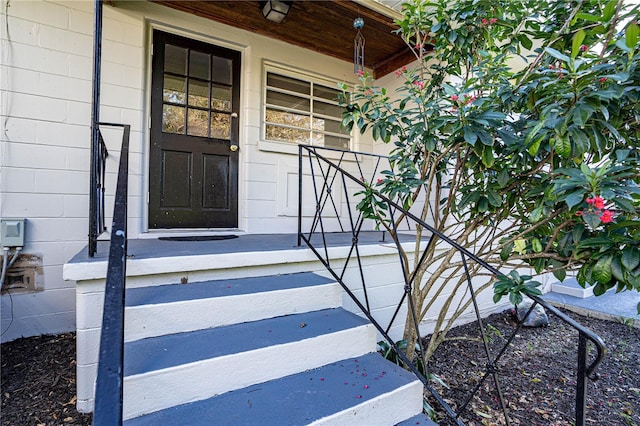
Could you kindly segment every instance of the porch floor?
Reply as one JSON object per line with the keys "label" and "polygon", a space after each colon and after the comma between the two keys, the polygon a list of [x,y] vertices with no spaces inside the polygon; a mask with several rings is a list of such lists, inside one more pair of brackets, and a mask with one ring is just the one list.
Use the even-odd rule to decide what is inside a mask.
{"label": "porch floor", "polygon": [[[137,259],[147,259],[159,257],[171,257],[249,252],[268,252],[290,250],[309,250],[303,240],[301,247],[297,245],[297,234],[239,234],[237,238],[202,241],[191,241],[171,240],[156,238],[129,239],[127,248],[128,256]],[[68,263],[103,262],[108,260],[109,241],[99,241],[95,257],[88,257],[86,248],[74,256]],[[368,231],[359,233],[358,240],[359,245],[365,245],[388,244],[392,242],[388,235],[378,231]],[[337,247],[352,246],[352,234],[346,233],[325,233],[327,247]],[[322,234],[314,234],[311,238],[311,242],[317,247],[322,247]],[[411,241],[414,237],[406,236],[406,242]]]}

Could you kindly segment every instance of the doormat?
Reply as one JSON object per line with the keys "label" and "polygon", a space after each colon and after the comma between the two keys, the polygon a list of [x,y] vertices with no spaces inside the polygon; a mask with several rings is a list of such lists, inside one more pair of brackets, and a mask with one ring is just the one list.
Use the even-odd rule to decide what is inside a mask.
{"label": "doormat", "polygon": [[239,237],[236,235],[214,235],[210,236],[187,236],[165,237],[159,237],[158,240],[171,241],[214,241],[232,239]]}

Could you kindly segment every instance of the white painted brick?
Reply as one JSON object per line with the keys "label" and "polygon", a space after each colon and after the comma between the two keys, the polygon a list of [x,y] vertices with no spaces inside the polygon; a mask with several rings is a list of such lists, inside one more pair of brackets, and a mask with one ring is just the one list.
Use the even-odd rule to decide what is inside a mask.
{"label": "white painted brick", "polygon": [[[63,52],[55,51],[39,47],[21,44],[23,45],[14,46],[11,51],[11,64],[15,69],[14,73],[20,72],[20,69],[27,69],[61,75],[67,75],[69,71],[69,55]],[[91,77],[91,67],[87,76]],[[92,62],[87,58],[90,64]]]}
{"label": "white painted brick", "polygon": [[144,34],[144,27],[138,23],[134,24],[127,23],[123,23],[123,41],[128,44],[137,47],[141,48],[143,46]]}
{"label": "white painted brick", "polygon": [[77,309],[76,316],[76,326],[78,330],[83,330],[101,327],[102,321],[102,314],[104,303],[104,292],[100,292],[98,293],[76,294],[76,305]]}
{"label": "white painted brick", "polygon": [[103,45],[103,57],[105,61],[108,61],[125,64],[142,69],[144,58],[144,54],[141,48],[109,40],[104,40]]}
{"label": "white painted brick", "polygon": [[[9,117],[6,122],[6,126],[7,130],[5,135],[8,141],[17,142],[33,142],[36,138],[35,121],[30,119],[24,119],[12,117]],[[5,156],[3,159],[3,165],[7,165]],[[4,151],[2,155],[6,155]],[[5,95],[5,92],[0,95]],[[11,96],[11,93],[6,96]]]}
{"label": "white painted brick", "polygon": [[14,93],[11,98],[11,115],[17,117],[43,120],[54,121],[65,121],[66,117],[66,112],[65,101],[62,100],[27,94]]}
{"label": "white painted brick", "polygon": [[120,86],[109,85],[105,84],[102,89],[101,96],[101,104],[108,105],[131,109],[141,109],[143,100],[141,91],[136,89],[128,88]]}
{"label": "white painted brick", "polygon": [[[75,308],[75,299],[74,301],[75,289],[70,289],[54,290],[43,292],[28,293],[22,294],[18,298],[14,294],[13,301],[13,307],[14,313],[27,313],[31,316],[35,317],[54,314],[62,312],[73,312]],[[44,272],[45,276],[50,272],[46,267]]]}
{"label": "white painted brick", "polygon": [[8,25],[11,43],[12,43],[15,49],[21,44],[25,44],[34,46],[38,46],[38,41],[41,24],[15,17],[9,15],[9,19],[5,21],[7,26]]}
{"label": "white painted brick", "polygon": [[23,193],[8,193],[3,195],[3,215],[10,217],[40,218],[45,217],[62,217],[63,211],[63,205],[61,197],[51,194]]}
{"label": "white painted brick", "polygon": [[84,182],[85,173],[76,171],[56,170],[38,170],[36,173],[36,192],[52,194],[88,194],[88,182]]}
{"label": "white painted brick", "polygon": [[3,153],[3,165],[11,167],[32,168],[40,168],[63,169],[65,166],[65,150],[61,148],[51,146],[9,142],[5,144],[5,149]]}
{"label": "white painted brick", "polygon": [[275,217],[277,214],[276,205],[275,201],[271,200],[248,200],[246,203],[247,209],[251,217]]}
{"label": "white painted brick", "polygon": [[3,167],[2,171],[3,175],[1,185],[2,183],[2,192],[23,192],[25,193],[34,192],[35,188],[35,171],[30,169]]}
{"label": "white painted brick", "polygon": [[36,133],[34,141],[39,143],[70,147],[89,146],[91,134],[90,127],[85,125],[75,125],[63,123],[39,121],[35,123]]}
{"label": "white painted brick", "polygon": [[122,85],[128,87],[139,89],[143,89],[143,82],[144,72],[142,68],[138,67],[131,66],[128,64],[122,64]]}
{"label": "white painted brick", "polygon": [[100,328],[96,328],[92,329],[81,329],[77,331],[77,335],[76,337],[78,342],[82,341],[82,351],[78,350],[77,355],[77,361],[78,365],[90,365],[98,362],[101,330]]}
{"label": "white painted brick", "polygon": [[10,78],[5,85],[8,90],[7,95],[10,96],[14,93],[18,93],[39,94],[39,88],[40,73],[32,70],[17,70],[2,64],[1,71],[4,75],[10,75]]}
{"label": "white painted brick", "polygon": [[[2,343],[7,342],[23,337],[36,336],[44,334],[54,334],[68,332],[74,330],[74,312],[61,312],[52,314],[33,316],[21,316],[20,313],[14,312],[14,320],[9,327],[9,319],[2,319],[2,331],[6,330],[6,333],[2,335]],[[10,298],[6,295],[2,295],[2,300]],[[14,294],[12,298],[21,297],[18,294]],[[3,315],[10,310],[5,311],[3,306]]]}
{"label": "white painted brick", "polygon": [[91,36],[93,36],[93,11],[85,11],[74,9],[69,9],[69,28],[71,31]]}
{"label": "white painted brick", "polygon": [[84,102],[79,102],[68,100],[65,103],[66,113],[66,117],[65,122],[70,124],[90,126],[91,120],[91,107],[90,103]]}
{"label": "white painted brick", "polygon": [[[93,364],[83,365],[78,364],[76,370],[77,374],[76,375],[77,385],[76,387],[78,402],[77,408],[83,412],[89,412],[93,410],[93,400],[95,392],[95,382],[97,374],[97,363]],[[80,351],[80,346],[78,346],[78,351]]]}
{"label": "white painted brick", "polygon": [[[89,214],[88,197],[86,193],[82,195],[66,195],[63,197],[64,209],[64,217],[86,218]],[[84,182],[87,184],[84,186],[88,187],[88,182]]]}
{"label": "white painted brick", "polygon": [[34,242],[43,242],[47,241],[51,242],[78,241],[87,239],[88,219],[66,218],[49,218],[29,217],[29,230],[26,236]]}
{"label": "white painted brick", "polygon": [[110,18],[105,16],[103,19],[103,43],[108,40],[109,41],[121,43],[124,41],[123,34],[124,36],[124,24],[117,19]]}
{"label": "white painted brick", "polygon": [[71,259],[82,250],[84,254],[86,251],[85,247],[87,243],[86,238],[82,241],[68,241],[64,242],[64,258],[66,262]]}
{"label": "white painted brick", "polygon": [[29,0],[25,1],[12,1],[8,10],[8,18],[17,17],[27,20],[53,26],[60,28],[68,28],[69,13],[69,9],[64,6],[42,1],[33,1]]}
{"label": "white painted brick", "polygon": [[73,55],[66,55],[68,56],[65,62],[65,74],[69,76],[69,77],[83,79],[91,82],[92,74],[92,58],[83,56]]}
{"label": "white painted brick", "polygon": [[251,185],[248,185],[247,192],[247,199],[256,200],[274,200],[276,197],[276,185],[272,183],[258,182],[252,182]]}
{"label": "white painted brick", "polygon": [[[67,259],[64,255],[64,249],[65,243],[61,242],[43,242],[36,244],[32,244],[30,248],[30,252],[36,252],[42,255],[43,263],[44,266],[63,265]],[[60,269],[59,278],[62,279],[62,269]],[[46,277],[50,279],[54,277]],[[51,281],[47,280],[47,284]]]}
{"label": "white painted brick", "polygon": [[41,95],[51,97],[87,103],[91,102],[92,86],[91,81],[87,80],[82,80],[70,77],[41,73],[38,88]]}
{"label": "white painted brick", "polygon": [[[105,288],[105,283],[103,278],[99,280],[87,280],[79,281],[76,286],[76,292],[77,296],[98,293],[104,294]],[[106,276],[107,262],[103,262],[104,272],[103,276]]]}
{"label": "white painted brick", "polygon": [[86,172],[89,170],[90,152],[88,148],[90,141],[86,141],[87,148],[78,149],[68,148],[65,151],[65,164],[67,170],[76,170]]}
{"label": "white painted brick", "polygon": [[70,32],[66,29],[62,29],[41,24],[39,32],[39,46],[49,49],[65,52],[81,56],[92,57],[93,53],[93,43],[92,36],[79,33]]}

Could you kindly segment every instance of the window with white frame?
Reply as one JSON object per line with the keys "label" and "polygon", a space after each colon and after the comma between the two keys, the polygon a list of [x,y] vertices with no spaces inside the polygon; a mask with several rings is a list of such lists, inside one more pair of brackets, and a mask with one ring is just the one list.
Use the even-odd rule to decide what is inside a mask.
{"label": "window with white frame", "polygon": [[338,102],[338,97],[341,91],[327,83],[323,83],[298,75],[292,75],[267,68],[266,75],[264,121],[265,140],[347,149],[351,149],[351,136],[349,132],[341,127],[342,113],[343,109]]}

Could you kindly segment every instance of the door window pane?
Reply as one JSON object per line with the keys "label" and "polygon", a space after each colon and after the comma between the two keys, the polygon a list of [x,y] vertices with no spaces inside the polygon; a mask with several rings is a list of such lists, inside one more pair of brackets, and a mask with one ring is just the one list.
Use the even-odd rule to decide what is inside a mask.
{"label": "door window pane", "polygon": [[211,108],[217,110],[230,112],[232,105],[231,99],[232,95],[231,88],[229,87],[222,87],[213,85],[212,88],[211,104]]}
{"label": "door window pane", "polygon": [[176,106],[168,105],[163,105],[162,131],[168,133],[184,134],[184,130],[185,108]]}
{"label": "door window pane", "polygon": [[193,79],[189,79],[189,105],[207,108],[209,107],[209,86],[207,82],[205,82]]}
{"label": "door window pane", "polygon": [[342,108],[339,106],[321,102],[314,102],[314,113],[317,114],[327,115],[333,117],[340,117],[342,113]]}
{"label": "door window pane", "polygon": [[176,73],[177,74],[186,75],[186,67],[187,49],[167,44],[165,47],[165,61],[164,68],[166,72]]}
{"label": "door window pane", "polygon": [[193,109],[189,109],[188,113],[187,132],[188,135],[195,136],[208,137],[208,126],[209,120],[208,115],[209,115],[208,111],[199,110]]}
{"label": "door window pane", "polygon": [[213,67],[213,76],[212,81],[219,83],[231,85],[232,83],[232,60],[215,56],[214,55],[212,59]]}
{"label": "door window pane", "polygon": [[230,140],[230,136],[231,122],[229,114],[221,113],[211,113],[211,138],[215,138],[219,139]]}
{"label": "door window pane", "polygon": [[170,75],[164,75],[163,100],[166,102],[184,104],[186,97],[185,90],[186,92],[186,83],[184,77],[177,77]]}
{"label": "door window pane", "polygon": [[208,80],[210,77],[209,69],[210,65],[210,55],[196,51],[190,51],[189,70],[189,76]]}

